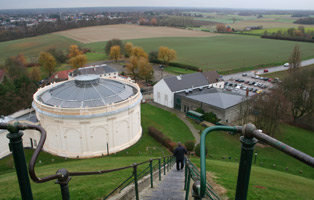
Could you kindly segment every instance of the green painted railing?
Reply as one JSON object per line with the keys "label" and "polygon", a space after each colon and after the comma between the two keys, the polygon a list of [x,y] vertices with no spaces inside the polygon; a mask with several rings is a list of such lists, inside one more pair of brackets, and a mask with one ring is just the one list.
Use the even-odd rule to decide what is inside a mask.
{"label": "green painted railing", "polygon": [[[104,198],[105,199],[115,193],[118,189],[123,190],[127,186],[134,183],[136,200],[139,200],[138,180],[149,174],[150,176],[150,186],[153,187],[153,172],[158,170],[159,181],[161,180],[162,166],[164,167],[164,174],[169,171],[173,164],[174,160],[173,156],[163,157],[163,164],[162,162],[162,158],[151,159],[140,163],[135,163],[131,165],[114,169],[94,171],[82,172],[70,172],[65,169],[60,169],[54,174],[49,176],[38,178],[35,172],[35,164],[39,154],[44,144],[46,137],[46,131],[42,127],[35,125],[23,124],[15,123],[11,124],[5,123],[0,123],[0,129],[6,129],[10,132],[6,135],[10,141],[9,146],[13,156],[21,194],[21,199],[26,200],[32,200],[33,196],[27,170],[26,162],[22,140],[23,132],[20,130],[33,129],[38,131],[41,133],[41,137],[37,147],[33,154],[29,164],[29,174],[32,180],[37,183],[42,183],[57,179],[56,183],[60,185],[62,200],[70,200],[70,194],[68,184],[72,177],[75,176],[98,175],[133,168],[132,175],[124,181]],[[140,172],[138,172],[138,166],[148,164],[146,168]],[[152,162],[157,161],[156,164]]]}
{"label": "green painted railing", "polygon": [[242,144],[241,151],[241,156],[239,166],[237,185],[235,199],[238,200],[245,200],[247,197],[250,175],[252,161],[253,155],[254,147],[258,140],[259,140],[287,154],[312,167],[314,167],[314,158],[285,144],[265,134],[260,130],[257,130],[253,124],[248,124],[242,127],[238,126],[215,126],[207,128],[202,132],[200,143],[200,166],[201,168],[200,181],[195,181],[193,185],[194,199],[201,199],[205,197],[207,184],[206,181],[206,156],[205,145],[206,137],[210,132],[217,131],[225,131],[244,134],[239,138]]}

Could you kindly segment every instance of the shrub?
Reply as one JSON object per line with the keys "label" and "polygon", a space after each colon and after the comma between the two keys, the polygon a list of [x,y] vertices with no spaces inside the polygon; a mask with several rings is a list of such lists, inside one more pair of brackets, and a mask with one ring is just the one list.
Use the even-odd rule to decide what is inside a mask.
{"label": "shrub", "polygon": [[172,152],[173,152],[175,147],[176,147],[176,143],[172,141],[171,140],[170,138],[166,136],[160,131],[153,127],[149,127],[148,130],[149,135],[151,136],[167,148]]}
{"label": "shrub", "polygon": [[[195,148],[195,152],[196,156],[200,157],[200,144],[197,144]],[[206,146],[205,149],[205,155],[207,155],[208,151]]]}
{"label": "shrub", "polygon": [[186,143],[184,144],[187,150],[189,151],[193,151],[195,145],[194,141],[186,141],[188,142],[184,142]]}
{"label": "shrub", "polygon": [[195,111],[199,113],[204,114],[205,113],[203,109],[201,108],[197,108]]}
{"label": "shrub", "polygon": [[204,117],[205,120],[214,124],[218,123],[220,120],[217,116],[215,116],[217,115],[212,112],[208,112],[210,113],[206,113],[205,112]]}

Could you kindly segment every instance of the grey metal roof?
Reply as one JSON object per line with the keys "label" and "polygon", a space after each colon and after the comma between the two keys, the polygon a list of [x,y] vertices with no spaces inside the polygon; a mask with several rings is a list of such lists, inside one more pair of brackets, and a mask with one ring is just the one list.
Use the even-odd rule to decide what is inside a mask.
{"label": "grey metal roof", "polygon": [[99,78],[99,75],[80,75],[75,78],[75,80],[70,80],[63,83],[44,92],[38,96],[38,100],[43,103],[47,105],[60,107],[65,108],[96,107],[108,105],[108,104],[120,102],[129,98],[137,93],[137,89],[131,86],[114,80]]}
{"label": "grey metal roof", "polygon": [[73,76],[75,76],[87,74],[97,74],[99,75],[109,73],[117,72],[118,71],[114,69],[106,64],[101,64],[103,65],[87,66],[89,67],[80,68],[72,72]]}
{"label": "grey metal roof", "polygon": [[181,75],[177,76],[173,76],[164,78],[164,80],[172,92],[188,89],[189,89],[193,87],[198,87],[208,85],[208,81],[207,80],[202,73],[198,72],[197,73]]}
{"label": "grey metal roof", "polygon": [[228,92],[214,88],[212,88],[210,92],[206,93],[199,94],[188,96],[185,97],[188,98],[208,104],[219,108],[226,109],[228,108],[236,105],[243,101],[244,97],[245,96],[237,94],[229,92]]}

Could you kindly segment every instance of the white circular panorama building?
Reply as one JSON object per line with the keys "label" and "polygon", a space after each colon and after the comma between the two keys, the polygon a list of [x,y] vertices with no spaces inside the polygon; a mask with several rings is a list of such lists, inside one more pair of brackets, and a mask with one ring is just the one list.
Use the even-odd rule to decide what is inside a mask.
{"label": "white circular panorama building", "polygon": [[47,132],[47,139],[43,149],[49,152],[60,156],[76,158],[100,156],[120,151],[132,145],[138,141],[142,134],[140,109],[140,105],[142,96],[138,85],[124,80],[117,80],[101,78],[97,75],[81,75],[74,79],[63,82],[50,85],[40,89],[34,94],[33,108],[36,110],[36,114],[41,125]]}

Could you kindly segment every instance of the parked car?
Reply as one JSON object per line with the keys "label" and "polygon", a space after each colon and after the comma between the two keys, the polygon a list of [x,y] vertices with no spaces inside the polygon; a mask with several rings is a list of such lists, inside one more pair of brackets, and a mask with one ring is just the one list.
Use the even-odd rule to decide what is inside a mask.
{"label": "parked car", "polygon": [[253,91],[254,88],[249,88],[249,91]]}
{"label": "parked car", "polygon": [[264,69],[264,73],[266,73],[270,71],[268,69]]}
{"label": "parked car", "polygon": [[285,63],[284,66],[285,67],[289,67],[291,65],[289,63]]}
{"label": "parked car", "polygon": [[242,76],[247,76],[247,73],[243,73]]}
{"label": "parked car", "polygon": [[253,91],[255,93],[256,93],[258,89],[254,88]]}

